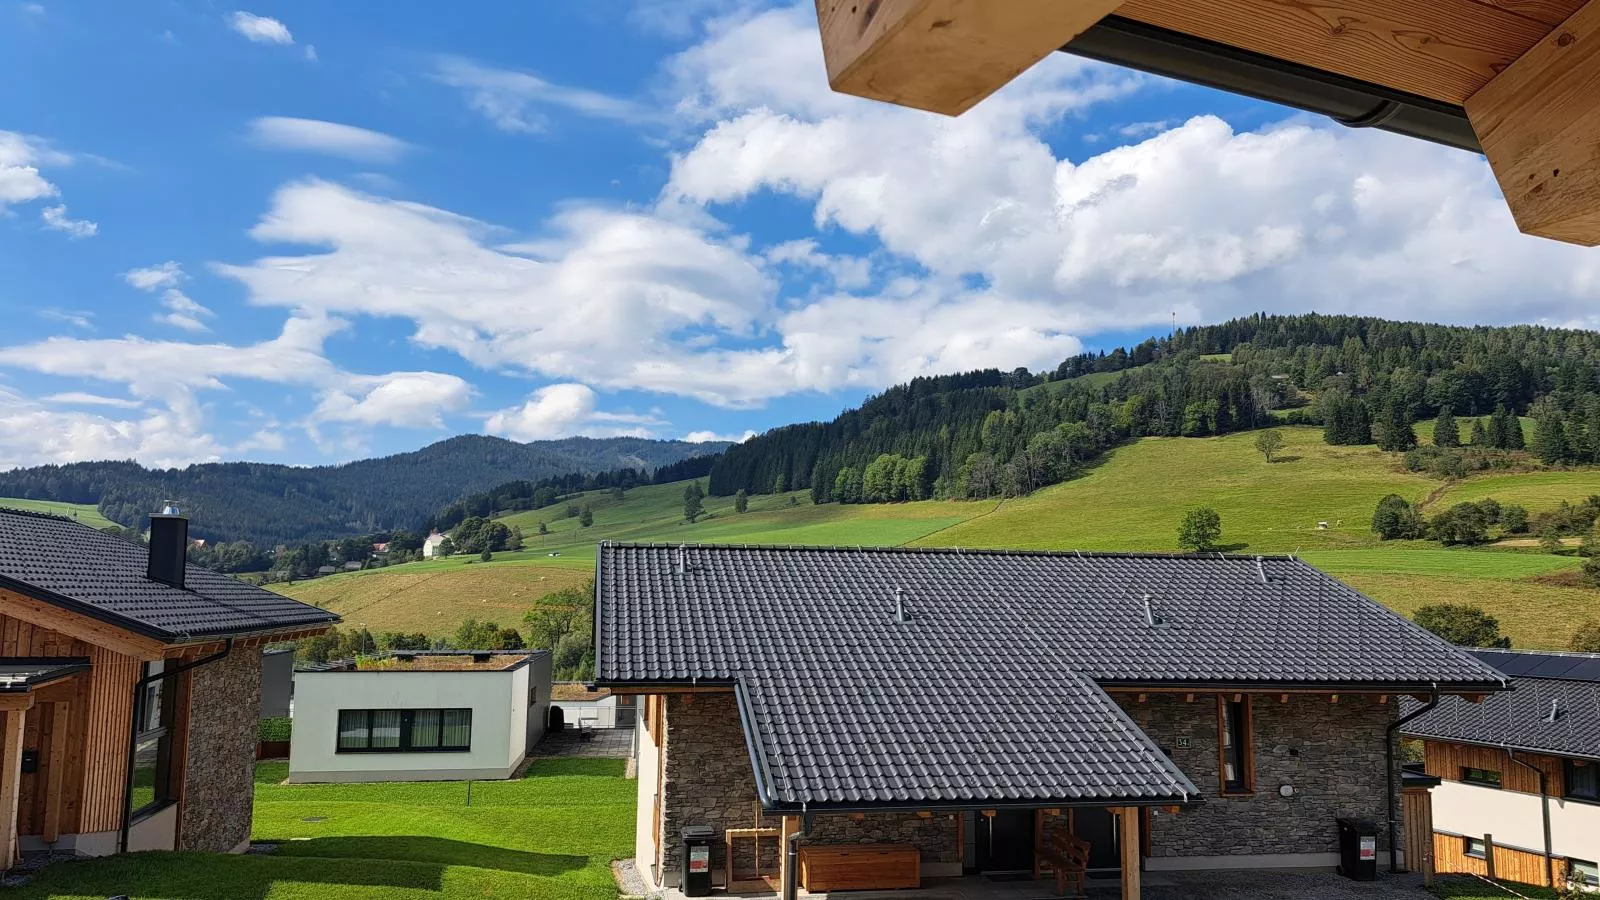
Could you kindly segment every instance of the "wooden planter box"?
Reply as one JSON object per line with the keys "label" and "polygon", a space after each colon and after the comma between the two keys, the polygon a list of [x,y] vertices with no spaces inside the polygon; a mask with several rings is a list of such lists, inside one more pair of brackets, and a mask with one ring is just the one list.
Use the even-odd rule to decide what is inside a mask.
{"label": "wooden planter box", "polygon": [[920,851],[909,845],[855,844],[851,845],[805,845],[799,849],[799,877],[802,888],[812,892],[855,890],[913,889],[920,887]]}

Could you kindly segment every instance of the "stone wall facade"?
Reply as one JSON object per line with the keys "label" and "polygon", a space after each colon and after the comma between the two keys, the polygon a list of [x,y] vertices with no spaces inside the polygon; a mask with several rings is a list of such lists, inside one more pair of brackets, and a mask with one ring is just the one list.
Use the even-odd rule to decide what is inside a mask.
{"label": "stone wall facade", "polygon": [[[1290,694],[1285,704],[1278,695],[1250,695],[1256,790],[1248,795],[1223,796],[1220,783],[1219,734],[1216,694],[1196,694],[1193,703],[1176,694],[1149,694],[1143,704],[1128,696],[1118,696],[1119,703],[1203,793],[1203,804],[1175,813],[1153,810],[1150,828],[1150,856],[1158,858],[1272,854],[1326,854],[1338,852],[1336,817],[1368,818],[1380,826],[1379,848],[1387,848],[1385,753],[1386,730],[1396,715],[1396,703],[1379,704],[1373,697],[1351,695],[1334,704],[1327,695]],[[1281,786],[1293,786],[1292,796],[1280,796]]]}
{"label": "stone wall facade", "polygon": [[253,772],[261,682],[261,653],[260,649],[235,649],[229,656],[191,671],[188,744],[184,772],[185,781],[177,844],[179,850],[229,852],[249,840],[252,819]]}
{"label": "stone wall facade", "polygon": [[[681,829],[694,825],[710,825],[717,835],[712,848],[713,872],[724,871],[726,849],[721,836],[724,829],[756,826],[758,798],[753,769],[732,693],[667,694],[664,799],[662,817],[663,883],[676,884],[681,873],[682,851]],[[806,844],[863,843],[909,844],[921,850],[924,865],[960,864],[959,828],[955,814],[941,813],[924,819],[915,813],[887,813],[881,814],[816,816]],[[752,841],[740,841],[735,844],[735,871],[748,873],[756,867]],[[780,842],[770,838],[762,840],[760,865],[763,871],[776,872]],[[760,817],[763,826],[779,827],[780,818],[769,815]]]}
{"label": "stone wall facade", "polygon": [[816,816],[805,841],[814,844],[875,843],[911,845],[919,849],[924,868],[934,864],[959,864],[961,847],[957,814],[941,812],[924,819],[915,813],[889,813],[865,814],[858,818],[847,815]]}
{"label": "stone wall facade", "polygon": [[[733,693],[666,694],[666,728],[661,847],[663,883],[676,884],[682,868],[682,828],[707,824],[717,833],[712,846],[712,872],[721,872],[725,864],[724,829],[755,827],[758,798],[753,769]],[[766,816],[762,824],[776,826],[778,820]]]}

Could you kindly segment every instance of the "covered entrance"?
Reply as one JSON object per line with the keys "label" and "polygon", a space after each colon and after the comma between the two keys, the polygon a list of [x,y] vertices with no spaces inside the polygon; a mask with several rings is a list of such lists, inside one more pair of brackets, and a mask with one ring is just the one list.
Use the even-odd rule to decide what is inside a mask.
{"label": "covered entrance", "polygon": [[976,826],[975,867],[978,872],[988,875],[1032,874],[1035,860],[1037,814],[1031,810],[1002,809],[985,811],[972,817]]}

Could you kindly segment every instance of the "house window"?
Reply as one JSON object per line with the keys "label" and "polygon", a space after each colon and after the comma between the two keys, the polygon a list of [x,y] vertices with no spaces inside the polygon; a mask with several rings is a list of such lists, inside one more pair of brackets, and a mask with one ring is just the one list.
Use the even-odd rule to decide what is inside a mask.
{"label": "house window", "polygon": [[1251,713],[1248,698],[1235,694],[1232,699],[1219,695],[1219,740],[1222,793],[1251,793],[1254,789],[1254,765],[1251,735]]}
{"label": "house window", "polygon": [[1570,884],[1585,887],[1600,887],[1600,868],[1596,862],[1567,858],[1567,878]]}
{"label": "house window", "polygon": [[1467,857],[1479,859],[1486,859],[1487,855],[1486,846],[1483,840],[1471,838],[1464,838],[1464,852]]}
{"label": "house window", "polygon": [[1465,783],[1494,788],[1502,788],[1502,773],[1497,770],[1491,770],[1472,767],[1462,767],[1460,780]]}
{"label": "house window", "polygon": [[[164,807],[176,799],[173,782],[172,721],[174,712],[177,678],[168,678],[147,684],[138,699],[133,712],[133,725],[135,732],[133,764],[133,785],[128,808],[130,820]],[[163,671],[163,661],[146,663],[145,676],[157,675]]]}
{"label": "house window", "polygon": [[471,750],[471,709],[376,709],[339,710],[336,752],[457,752]]}
{"label": "house window", "polygon": [[1568,759],[1565,764],[1564,783],[1564,798],[1595,802],[1600,802],[1600,764],[1592,761]]}

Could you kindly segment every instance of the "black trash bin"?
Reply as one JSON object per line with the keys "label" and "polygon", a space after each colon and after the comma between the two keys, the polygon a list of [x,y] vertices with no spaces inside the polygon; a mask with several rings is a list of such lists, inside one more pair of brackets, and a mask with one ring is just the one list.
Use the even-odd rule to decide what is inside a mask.
{"label": "black trash bin", "polygon": [[694,897],[709,896],[712,892],[712,877],[711,850],[715,832],[710,826],[699,825],[682,828],[683,858],[682,868],[683,876],[682,892],[687,896]]}
{"label": "black trash bin", "polygon": [[1363,819],[1339,818],[1337,822],[1339,834],[1340,858],[1339,872],[1346,877],[1358,881],[1374,881],[1377,873],[1377,842],[1378,828],[1375,822]]}

